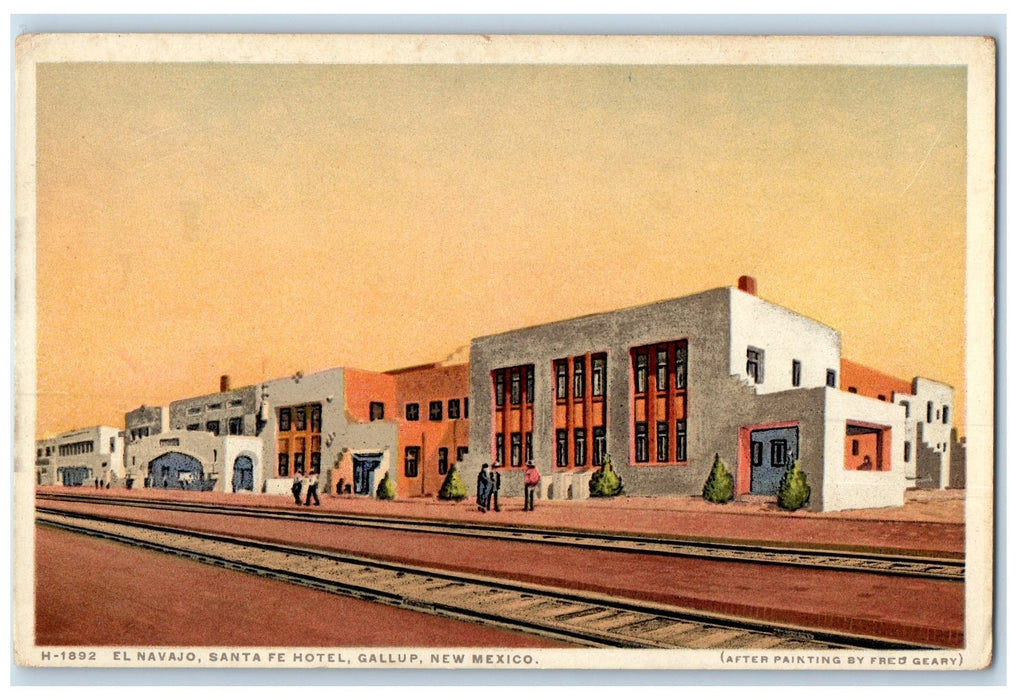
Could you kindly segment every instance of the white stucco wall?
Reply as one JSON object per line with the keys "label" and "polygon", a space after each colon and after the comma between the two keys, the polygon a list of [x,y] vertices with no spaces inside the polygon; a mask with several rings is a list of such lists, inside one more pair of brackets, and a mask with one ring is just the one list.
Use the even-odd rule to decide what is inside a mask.
{"label": "white stucco wall", "polygon": [[[833,389],[826,389],[824,403],[825,425],[824,470],[822,503],[824,511],[886,507],[903,505],[905,491],[909,484],[903,459],[903,447],[905,432],[903,406]],[[848,420],[890,427],[890,469],[885,471],[858,471],[846,469],[844,463],[846,428]]]}
{"label": "white stucco wall", "polygon": [[[36,457],[36,480],[39,485],[58,485],[62,483],[57,471],[63,467],[86,467],[90,469],[90,480],[101,479],[106,482],[113,478],[114,483],[123,476],[123,449],[124,441],[118,428],[107,426],[93,426],[60,434],[52,438],[36,441],[36,450],[43,449],[43,457]],[[94,447],[93,452],[61,456],[59,452],[60,446],[91,440]],[[51,454],[46,457],[45,452],[46,447],[51,448]]]}
{"label": "white stucco wall", "polygon": [[750,346],[764,351],[764,367],[763,382],[756,385],[756,393],[763,394],[792,389],[792,360],[798,360],[802,363],[800,388],[825,387],[828,368],[839,373],[841,344],[839,332],[816,321],[737,289],[731,289],[730,374],[752,383],[746,371],[747,350]]}

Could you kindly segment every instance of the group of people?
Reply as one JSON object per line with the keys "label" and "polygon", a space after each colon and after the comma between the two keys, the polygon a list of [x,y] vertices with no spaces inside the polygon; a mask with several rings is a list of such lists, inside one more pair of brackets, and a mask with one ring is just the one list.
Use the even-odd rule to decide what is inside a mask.
{"label": "group of people", "polygon": [[314,506],[320,506],[320,502],[318,494],[318,475],[313,473],[308,478],[299,473],[295,473],[291,490],[297,506],[301,505],[301,496],[306,482],[306,498],[303,505],[310,506],[313,498]]}
{"label": "group of people", "polygon": [[[492,465],[483,464],[478,475],[477,488],[477,500],[478,510],[482,513],[492,509],[500,513],[499,495],[501,484],[500,464],[496,462]],[[530,511],[534,510],[535,493],[540,482],[540,474],[532,462],[528,460],[524,473],[524,511]]]}

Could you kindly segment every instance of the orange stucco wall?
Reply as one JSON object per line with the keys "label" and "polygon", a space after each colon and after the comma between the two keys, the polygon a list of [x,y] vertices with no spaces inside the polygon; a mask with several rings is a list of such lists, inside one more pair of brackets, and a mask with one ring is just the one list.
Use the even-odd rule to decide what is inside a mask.
{"label": "orange stucco wall", "polygon": [[912,394],[912,387],[910,382],[891,376],[849,360],[841,358],[841,390],[850,391],[853,387],[859,395],[876,398],[883,394],[886,401],[892,401],[893,393]]}
{"label": "orange stucco wall", "polygon": [[370,419],[370,403],[375,402],[381,402],[385,405],[384,420],[397,420],[401,416],[397,413],[396,398],[396,383],[392,376],[386,374],[369,372],[358,370],[346,369],[344,373],[345,385],[345,409],[349,418],[354,421],[367,423]]}

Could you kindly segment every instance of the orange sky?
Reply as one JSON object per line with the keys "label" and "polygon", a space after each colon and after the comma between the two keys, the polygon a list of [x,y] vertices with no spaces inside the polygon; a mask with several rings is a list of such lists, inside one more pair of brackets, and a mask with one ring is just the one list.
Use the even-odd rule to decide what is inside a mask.
{"label": "orange sky", "polygon": [[124,411],[217,390],[219,374],[232,374],[234,386],[338,365],[383,370],[441,359],[476,336],[735,284],[741,273],[757,277],[760,295],[841,330],[844,356],[901,377],[929,376],[957,386],[957,421],[964,421],[965,71],[959,67],[335,66],[186,64],[39,64],[37,72],[37,213],[38,435],[96,424],[122,425]]}

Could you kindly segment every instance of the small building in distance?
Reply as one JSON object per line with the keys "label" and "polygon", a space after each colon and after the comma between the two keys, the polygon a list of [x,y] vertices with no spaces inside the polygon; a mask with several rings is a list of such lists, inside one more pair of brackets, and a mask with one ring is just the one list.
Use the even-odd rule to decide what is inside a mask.
{"label": "small building in distance", "polygon": [[51,438],[36,441],[36,455],[35,468],[37,485],[89,486],[119,484],[123,474],[123,461],[124,439],[122,431],[112,426],[93,426],[63,433]]}

